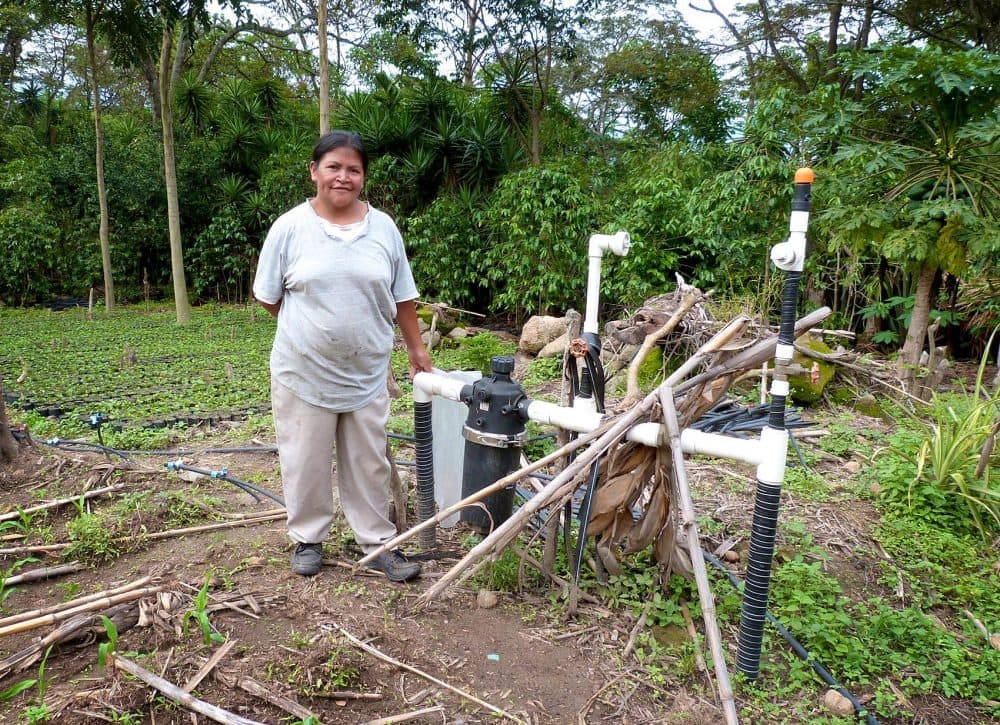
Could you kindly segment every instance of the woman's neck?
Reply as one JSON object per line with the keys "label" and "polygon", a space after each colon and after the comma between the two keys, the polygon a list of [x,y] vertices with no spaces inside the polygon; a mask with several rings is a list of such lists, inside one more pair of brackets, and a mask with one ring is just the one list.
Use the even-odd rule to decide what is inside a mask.
{"label": "woman's neck", "polygon": [[344,225],[360,222],[368,212],[369,204],[356,198],[348,207],[333,207],[323,203],[319,197],[313,197],[309,202],[317,215],[329,222]]}

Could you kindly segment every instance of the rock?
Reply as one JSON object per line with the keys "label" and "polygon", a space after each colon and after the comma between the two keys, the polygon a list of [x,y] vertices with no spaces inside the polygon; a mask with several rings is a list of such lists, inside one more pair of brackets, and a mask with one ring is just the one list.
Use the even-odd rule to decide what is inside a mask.
{"label": "rock", "polygon": [[545,345],[537,354],[537,358],[561,357],[564,353],[568,344],[568,330],[559,337]]}
{"label": "rock", "polygon": [[[788,379],[793,400],[798,404],[807,405],[817,402],[822,396],[824,388],[834,376],[835,368],[834,364],[811,359],[796,351],[793,356],[793,363],[796,363],[809,372],[802,374],[790,375]],[[822,340],[803,337],[798,342],[813,351],[830,355],[831,349]]]}
{"label": "rock", "polygon": [[847,461],[843,466],[843,470],[848,473],[852,475],[857,474],[861,469],[861,465],[859,462],[851,460],[853,461]]}
{"label": "rock", "polygon": [[883,418],[885,414],[881,405],[874,395],[867,393],[862,393],[854,402],[854,409],[866,416],[876,418]]}
{"label": "rock", "polygon": [[469,332],[464,328],[458,327],[454,327],[446,336],[452,340],[459,341],[468,337],[469,337]]}
{"label": "rock", "polygon": [[432,333],[429,331],[425,332],[420,336],[425,345],[431,347],[436,347],[441,339],[441,333],[436,330]]}
{"label": "rock", "polygon": [[496,592],[484,589],[482,589],[478,592],[477,599],[477,604],[480,609],[491,609],[497,605],[499,598]]}
{"label": "rock", "polygon": [[547,316],[533,316],[524,324],[518,344],[520,351],[533,354],[539,351],[551,342],[567,331],[568,323],[566,318]]}
{"label": "rock", "polygon": [[844,716],[853,714],[855,711],[853,706],[849,700],[834,689],[828,689],[823,699],[823,704],[827,709],[835,714]]}
{"label": "rock", "polygon": [[418,317],[417,324],[418,324],[418,328],[420,332],[425,332],[430,329],[429,323]]}
{"label": "rock", "polygon": [[722,557],[724,561],[734,563],[738,562],[740,558],[739,552],[733,550],[729,550],[724,553]]}

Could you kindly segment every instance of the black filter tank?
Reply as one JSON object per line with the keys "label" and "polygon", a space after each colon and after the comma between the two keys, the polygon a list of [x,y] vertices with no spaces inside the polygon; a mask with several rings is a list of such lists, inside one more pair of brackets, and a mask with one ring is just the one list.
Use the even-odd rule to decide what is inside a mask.
{"label": "black filter tank", "polygon": [[[514,358],[509,356],[494,356],[491,361],[492,376],[477,381],[463,390],[463,400],[470,408],[463,432],[465,443],[462,496],[466,498],[519,468],[520,452],[526,438],[525,420],[519,412],[519,406],[526,398],[524,389],[510,377],[514,367]],[[511,487],[490,495],[483,500],[486,511],[478,507],[468,507],[462,510],[461,520],[480,533],[486,533],[498,526],[510,517],[513,507],[514,491]]]}

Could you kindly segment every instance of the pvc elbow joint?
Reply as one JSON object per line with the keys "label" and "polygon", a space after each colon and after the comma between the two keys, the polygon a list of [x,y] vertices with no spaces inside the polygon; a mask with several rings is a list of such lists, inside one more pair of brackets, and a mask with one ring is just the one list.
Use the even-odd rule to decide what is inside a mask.
{"label": "pvc elbow joint", "polygon": [[620,231],[612,235],[604,234],[595,234],[590,237],[589,243],[588,256],[601,258],[605,250],[609,250],[619,256],[626,255],[630,247],[630,236],[628,232],[624,231]]}

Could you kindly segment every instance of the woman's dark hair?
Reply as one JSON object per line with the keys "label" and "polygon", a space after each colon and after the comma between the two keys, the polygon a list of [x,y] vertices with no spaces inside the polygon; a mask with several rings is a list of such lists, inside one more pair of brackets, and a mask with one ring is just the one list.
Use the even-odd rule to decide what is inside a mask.
{"label": "woman's dark hair", "polygon": [[333,130],[322,136],[316,144],[312,153],[312,160],[314,164],[319,164],[324,155],[336,148],[347,147],[356,151],[360,156],[364,173],[367,175],[368,163],[368,156],[363,144],[361,136],[355,132],[340,130]]}

